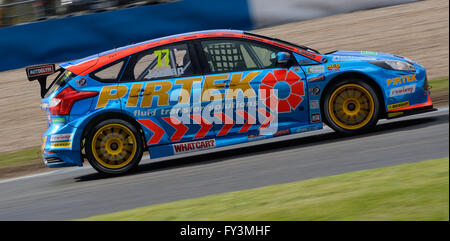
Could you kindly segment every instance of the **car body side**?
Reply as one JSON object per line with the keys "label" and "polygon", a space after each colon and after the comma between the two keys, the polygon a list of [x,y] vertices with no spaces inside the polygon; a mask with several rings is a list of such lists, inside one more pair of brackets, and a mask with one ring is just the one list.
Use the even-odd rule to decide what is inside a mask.
{"label": "car body side", "polygon": [[[324,93],[328,91],[331,85],[348,77],[356,77],[374,87],[381,101],[380,118],[394,117],[400,115],[400,111],[432,106],[427,84],[425,67],[402,57],[389,54],[358,51],[338,51],[328,54],[319,54],[289,45],[247,34],[240,31],[206,31],[168,37],[129,46],[59,65],[77,75],[67,83],[73,88],[80,91],[98,91],[99,95],[75,102],[69,115],[55,116],[47,111],[49,128],[43,135],[43,159],[48,167],[83,166],[83,139],[88,129],[96,122],[110,118],[124,119],[135,125],[143,133],[145,145],[149,151],[151,158],[163,157],[196,150],[200,150],[274,137],[281,135],[299,133],[323,128],[322,106]],[[266,45],[272,45],[279,49],[290,53],[295,61],[293,65],[287,68],[254,69],[230,73],[221,73],[227,78],[237,78],[241,81],[247,76],[251,76],[249,83],[255,94],[271,75],[277,78],[280,74],[284,76],[290,75],[300,77],[288,87],[302,98],[299,102],[290,102],[286,112],[281,114],[277,131],[267,134],[261,134],[260,126],[250,127],[248,132],[230,129],[230,134],[218,135],[225,125],[216,125],[207,130],[205,134],[195,139],[194,135],[206,127],[193,122],[185,133],[186,137],[175,138],[174,136],[179,130],[167,121],[169,110],[178,104],[177,100],[167,100],[167,103],[159,103],[162,96],[154,97],[131,96],[132,91],[144,90],[150,82],[121,82],[120,78],[115,82],[103,82],[93,78],[91,74],[109,64],[123,60],[125,70],[131,56],[156,47],[178,43],[192,43],[190,50],[194,58],[200,59],[198,48],[198,41],[216,38],[259,42]],[[209,85],[204,80],[209,76],[219,75],[204,72],[204,63],[194,60],[199,68],[192,76],[156,80],[151,82],[158,85],[152,89],[158,91],[166,85],[170,85],[170,92],[184,87],[176,80],[196,79],[191,91],[201,91]],[[414,65],[416,72],[386,70],[369,62],[377,60],[396,60],[407,61]],[[44,106],[62,90],[57,90],[41,101]],[[143,98],[148,98],[149,105],[143,106]],[[127,102],[132,100],[135,105],[130,109]],[[155,110],[166,113],[160,117]],[[108,101],[100,100],[107,95]],[[297,90],[297,86],[302,86],[303,90]],[[410,87],[405,95],[405,87]],[[196,149],[195,144],[201,146]]]}

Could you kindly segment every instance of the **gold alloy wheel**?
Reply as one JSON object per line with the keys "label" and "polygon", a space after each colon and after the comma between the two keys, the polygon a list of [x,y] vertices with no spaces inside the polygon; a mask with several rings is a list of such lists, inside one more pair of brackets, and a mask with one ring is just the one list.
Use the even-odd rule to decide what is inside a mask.
{"label": "gold alloy wheel", "polygon": [[369,123],[373,116],[375,107],[373,98],[369,91],[362,86],[357,84],[345,84],[334,91],[331,95],[328,104],[329,113],[331,118],[335,124],[342,128],[350,130],[355,130],[364,127],[368,123]]}
{"label": "gold alloy wheel", "polygon": [[137,151],[137,143],[136,138],[132,131],[127,127],[121,124],[109,124],[104,126],[103,126],[97,131],[93,137],[91,149],[95,159],[99,164],[107,168],[114,169],[118,169],[123,167],[129,164],[133,159]]}

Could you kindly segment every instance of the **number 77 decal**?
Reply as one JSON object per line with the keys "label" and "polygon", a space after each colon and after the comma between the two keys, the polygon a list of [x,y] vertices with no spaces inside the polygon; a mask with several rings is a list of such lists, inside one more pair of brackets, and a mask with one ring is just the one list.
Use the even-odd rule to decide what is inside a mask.
{"label": "number 77 decal", "polygon": [[169,66],[169,49],[164,49],[162,50],[158,50],[154,51],[154,54],[158,57],[157,62],[157,67],[161,67],[162,65],[161,60],[163,52],[164,54],[165,66]]}

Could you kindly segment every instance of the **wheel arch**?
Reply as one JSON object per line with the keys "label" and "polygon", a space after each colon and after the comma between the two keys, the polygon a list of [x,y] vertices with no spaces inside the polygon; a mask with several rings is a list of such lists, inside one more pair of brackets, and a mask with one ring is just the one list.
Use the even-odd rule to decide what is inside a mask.
{"label": "wheel arch", "polygon": [[[144,148],[146,145],[145,138],[145,134],[143,130],[139,124],[135,119],[128,115],[118,112],[104,112],[90,119],[83,129],[81,139],[83,144],[88,131],[96,125],[96,124],[108,119],[120,119],[128,122],[134,126],[141,134]],[[83,149],[84,147],[82,144],[81,148]]]}
{"label": "wheel arch", "polygon": [[379,118],[384,118],[386,114],[385,108],[385,99],[381,87],[374,79],[364,73],[352,71],[348,72],[342,73],[332,78],[326,85],[323,90],[321,95],[320,102],[321,113],[324,113],[324,99],[325,97],[327,92],[330,91],[331,87],[336,83],[345,79],[351,78],[355,78],[359,79],[374,88],[375,91],[380,102],[380,107]]}

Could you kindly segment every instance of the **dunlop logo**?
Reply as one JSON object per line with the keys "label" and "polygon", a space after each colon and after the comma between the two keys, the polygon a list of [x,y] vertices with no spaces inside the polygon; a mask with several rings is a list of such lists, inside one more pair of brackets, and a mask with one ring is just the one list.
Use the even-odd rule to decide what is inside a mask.
{"label": "dunlop logo", "polygon": [[410,101],[404,101],[406,102],[402,102],[393,104],[387,106],[388,111],[392,110],[406,107],[410,105],[409,102]]}

